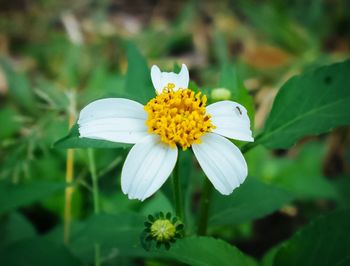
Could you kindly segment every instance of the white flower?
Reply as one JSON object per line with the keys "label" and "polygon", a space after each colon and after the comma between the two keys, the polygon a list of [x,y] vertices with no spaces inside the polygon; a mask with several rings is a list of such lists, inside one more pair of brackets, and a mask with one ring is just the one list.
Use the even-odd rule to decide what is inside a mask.
{"label": "white flower", "polygon": [[241,105],[232,101],[222,101],[211,104],[206,107],[206,97],[187,89],[189,80],[189,74],[186,66],[182,65],[180,74],[161,72],[157,66],[153,66],[151,72],[152,81],[157,93],[156,97],[152,99],[144,106],[134,101],[121,98],[108,98],[95,101],[86,106],[80,113],[78,122],[80,137],[105,140],[114,142],[135,144],[131,149],[127,157],[122,170],[121,179],[122,190],[131,199],[144,200],[156,192],[164,183],[170,175],[176,163],[178,154],[178,147],[186,149],[191,147],[201,167],[211,182],[218,191],[225,195],[229,194],[244,181],[247,176],[247,167],[244,157],[238,148],[225,137],[244,141],[253,141],[249,118],[246,109]]}

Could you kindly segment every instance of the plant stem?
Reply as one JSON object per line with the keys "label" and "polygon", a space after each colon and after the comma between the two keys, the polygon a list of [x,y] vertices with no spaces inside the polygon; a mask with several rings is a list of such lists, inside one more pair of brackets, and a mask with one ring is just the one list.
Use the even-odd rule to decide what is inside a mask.
{"label": "plant stem", "polygon": [[[91,175],[92,181],[92,190],[94,206],[94,211],[95,215],[100,213],[99,193],[98,184],[98,178],[96,169],[95,158],[94,150],[90,148],[89,147],[88,152],[89,170]],[[101,265],[100,258],[100,245],[99,243],[95,243],[95,266],[99,266]]]}
{"label": "plant stem", "polygon": [[64,216],[64,243],[67,244],[69,243],[70,234],[71,216],[71,207],[72,197],[74,190],[73,186],[72,186],[74,171],[74,150],[70,149],[67,150],[66,169],[66,176],[65,178],[67,186],[65,189],[65,195]]}
{"label": "plant stem", "polygon": [[175,205],[176,215],[177,216],[183,221],[184,221],[183,209],[182,198],[181,187],[179,173],[179,158],[178,161],[176,163],[173,173],[173,188]]}
{"label": "plant stem", "polygon": [[205,178],[203,185],[201,201],[199,213],[197,234],[200,235],[206,235],[208,221],[209,209],[210,201],[212,193],[213,187],[211,183],[208,178]]}
{"label": "plant stem", "polygon": [[261,139],[262,140],[264,136],[263,134],[259,134],[255,137],[254,142],[252,142],[248,143],[241,147],[241,151],[243,154],[249,151],[254,148],[261,143]]}
{"label": "plant stem", "polygon": [[[202,194],[199,213],[197,234],[200,235],[206,235],[207,228],[210,203],[211,196],[213,188],[213,187],[208,178],[206,178],[203,184]],[[256,142],[250,143],[243,146],[241,150],[243,154],[247,152],[258,145],[260,143],[257,141]],[[258,135],[256,139],[257,140],[260,140],[261,136],[262,135]]]}
{"label": "plant stem", "polygon": [[[72,185],[74,176],[74,150],[72,149],[68,149],[67,151],[66,168],[66,174],[65,179],[67,186],[65,189],[64,218],[64,243],[67,244],[69,243],[70,234],[71,216],[72,194],[73,196],[74,189]],[[75,114],[74,109],[75,103],[74,96],[71,97],[70,106],[68,124],[69,129],[73,126],[75,119]]]}
{"label": "plant stem", "polygon": [[99,214],[100,210],[99,197],[98,180],[98,176],[97,176],[95,160],[94,150],[90,148],[88,150],[89,170],[91,175],[92,181],[92,189],[94,208],[94,212],[95,214]]}

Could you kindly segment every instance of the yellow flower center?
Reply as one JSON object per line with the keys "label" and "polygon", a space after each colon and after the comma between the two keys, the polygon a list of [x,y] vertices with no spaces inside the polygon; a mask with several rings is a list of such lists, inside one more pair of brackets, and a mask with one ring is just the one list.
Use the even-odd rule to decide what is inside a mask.
{"label": "yellow flower center", "polygon": [[174,225],[168,220],[157,220],[152,224],[151,229],[151,233],[152,237],[156,239],[157,241],[162,242],[171,240],[175,235],[176,229]]}
{"label": "yellow flower center", "polygon": [[184,151],[194,143],[199,144],[201,141],[200,137],[207,132],[209,132],[216,127],[211,124],[210,116],[206,112],[205,108],[207,99],[205,95],[203,97],[199,91],[196,95],[193,91],[187,89],[181,89],[177,91],[173,90],[175,84],[169,83],[167,87],[164,88],[163,92],[148,102],[145,109],[148,114],[148,118],[146,124],[148,127],[148,132],[158,134],[163,142],[175,148],[176,144],[181,146]]}

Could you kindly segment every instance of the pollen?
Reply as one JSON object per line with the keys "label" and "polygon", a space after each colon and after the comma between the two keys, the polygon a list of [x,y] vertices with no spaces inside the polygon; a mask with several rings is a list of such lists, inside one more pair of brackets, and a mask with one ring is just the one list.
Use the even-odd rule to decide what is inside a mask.
{"label": "pollen", "polygon": [[205,95],[202,96],[200,92],[196,93],[188,89],[173,90],[174,85],[170,83],[164,88],[163,92],[151,100],[145,105],[145,109],[148,114],[148,118],[146,124],[148,128],[148,132],[158,134],[160,137],[162,142],[174,147],[177,145],[181,146],[184,151],[193,144],[199,144],[201,141],[201,136],[215,128],[210,119],[210,115],[206,114],[206,110],[205,108],[207,100]]}
{"label": "pollen", "polygon": [[151,229],[151,232],[150,232],[153,238],[157,240],[159,242],[163,242],[168,241],[174,238],[176,232],[176,228],[169,220],[165,219],[166,220],[156,220],[152,225],[150,229]]}

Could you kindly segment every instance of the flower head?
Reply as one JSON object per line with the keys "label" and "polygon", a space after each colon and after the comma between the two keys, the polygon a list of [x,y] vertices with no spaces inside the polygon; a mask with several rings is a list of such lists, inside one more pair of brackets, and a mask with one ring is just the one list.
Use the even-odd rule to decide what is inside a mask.
{"label": "flower head", "polygon": [[157,95],[154,99],[150,100],[145,107],[148,117],[146,123],[149,133],[154,133],[160,136],[161,141],[173,147],[177,144],[185,150],[194,143],[200,143],[201,136],[215,128],[210,121],[210,115],[207,114],[205,109],[206,101],[206,96],[201,96],[200,92],[196,94],[192,91],[188,89],[183,89],[175,91],[173,88],[166,87],[161,94]]}
{"label": "flower head", "polygon": [[156,247],[159,248],[163,244],[167,250],[169,249],[171,243],[175,243],[177,239],[182,238],[184,233],[184,226],[182,222],[176,217],[172,217],[171,213],[169,211],[165,216],[163,212],[161,212],[154,215],[149,215],[148,219],[145,223],[145,228],[141,237],[141,242],[143,246],[146,250],[150,249],[152,242],[156,242]]}
{"label": "flower head", "polygon": [[206,106],[206,96],[188,89],[189,75],[186,65],[182,65],[180,74],[161,72],[157,66],[153,66],[151,72],[152,81],[157,95],[144,106],[134,101],[121,98],[108,98],[95,101],[86,106],[80,113],[78,122],[80,137],[135,144],[129,153],[123,166],[121,179],[122,190],[131,199],[137,199],[144,200],[157,191],[164,183],[171,173],[177,160],[178,148],[187,149],[191,147],[201,167],[215,188],[222,194],[229,194],[244,181],[247,175],[247,166],[244,158],[239,149],[225,137],[245,141],[253,141],[249,118],[246,109],[241,105],[235,102],[226,100],[214,103]]}

